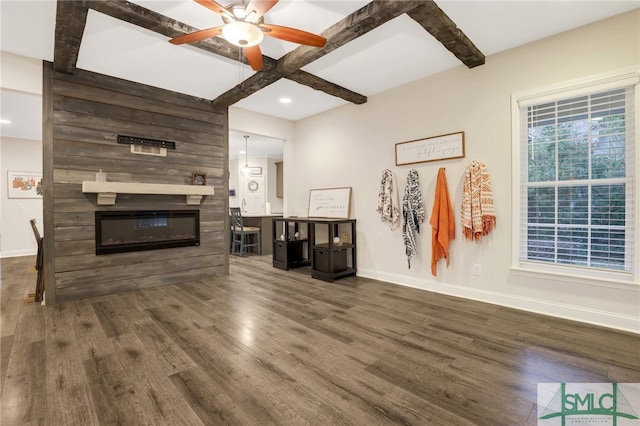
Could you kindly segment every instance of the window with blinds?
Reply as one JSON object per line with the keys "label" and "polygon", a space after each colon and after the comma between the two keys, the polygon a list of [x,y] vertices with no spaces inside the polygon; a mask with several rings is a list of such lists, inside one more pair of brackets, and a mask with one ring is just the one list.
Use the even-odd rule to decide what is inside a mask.
{"label": "window with blinds", "polygon": [[589,270],[604,270],[632,276],[633,269],[635,230],[634,225],[635,185],[635,123],[634,86],[625,87],[600,89],[568,98],[550,99],[547,95],[542,102],[531,101],[519,105],[520,157],[520,206],[519,259],[521,264],[528,262]]}

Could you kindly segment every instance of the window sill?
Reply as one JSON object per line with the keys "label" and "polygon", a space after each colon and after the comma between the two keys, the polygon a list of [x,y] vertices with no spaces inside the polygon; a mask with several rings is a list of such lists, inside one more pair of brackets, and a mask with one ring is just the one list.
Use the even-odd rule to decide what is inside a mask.
{"label": "window sill", "polygon": [[559,272],[552,272],[548,270],[543,270],[530,265],[510,267],[511,272],[515,275],[534,278],[584,285],[588,285],[609,288],[640,292],[640,283],[634,281],[630,274],[628,280],[609,277],[589,277],[567,273]]}

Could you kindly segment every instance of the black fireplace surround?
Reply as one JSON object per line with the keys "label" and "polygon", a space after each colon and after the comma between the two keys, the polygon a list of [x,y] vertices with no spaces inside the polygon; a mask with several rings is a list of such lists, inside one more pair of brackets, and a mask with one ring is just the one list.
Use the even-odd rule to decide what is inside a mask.
{"label": "black fireplace surround", "polygon": [[199,210],[162,210],[158,211],[95,211],[95,233],[96,255],[139,251],[200,245],[199,220]]}

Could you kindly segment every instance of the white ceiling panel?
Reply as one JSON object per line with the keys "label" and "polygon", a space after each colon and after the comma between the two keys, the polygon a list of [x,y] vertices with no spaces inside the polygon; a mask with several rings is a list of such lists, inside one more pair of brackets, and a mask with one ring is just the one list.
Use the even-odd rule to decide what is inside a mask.
{"label": "white ceiling panel", "polygon": [[[294,121],[315,114],[338,107],[347,103],[343,99],[334,97],[286,79],[282,79],[270,85],[246,98],[236,103],[234,106],[257,112],[264,113]],[[287,97],[291,99],[291,103],[285,104],[279,101],[282,97]]]}
{"label": "white ceiling panel", "polygon": [[51,0],[46,1],[28,0],[14,1],[0,0],[0,50],[20,55],[49,61],[53,61],[56,7],[56,2]]}
{"label": "white ceiling panel", "polygon": [[[168,43],[168,38],[90,10],[78,58],[78,67],[104,74],[207,99],[214,99],[254,73],[251,69],[236,62],[187,45],[175,46]],[[368,96],[461,65],[459,61],[419,25],[404,14],[307,65],[304,70],[355,92]],[[640,7],[640,0],[435,0],[440,7],[486,56]],[[0,0],[0,47],[5,51],[37,59],[53,61],[56,10],[56,0]],[[297,120],[343,105],[345,101],[287,80],[281,80],[238,102],[235,106],[291,120]],[[320,33],[368,3],[368,0],[282,0],[265,15],[265,22]],[[132,0],[136,4],[198,29],[222,25],[222,19],[218,15],[192,0]],[[297,44],[266,37],[260,47],[265,55],[277,59],[296,48]],[[277,100],[284,95],[293,99],[292,104],[282,104]],[[219,0],[220,5],[228,5],[235,0]]]}
{"label": "white ceiling panel", "polygon": [[169,43],[165,37],[94,11],[90,9],[77,63],[79,68],[207,99],[213,99],[239,83],[239,73],[242,72],[245,78],[253,74],[251,68],[234,61],[188,46],[176,46]]}
{"label": "white ceiling panel", "polygon": [[436,40],[428,34],[426,30],[407,15],[401,15],[312,63],[303,68],[305,71],[364,95],[369,96],[459,65],[460,61]]}
{"label": "white ceiling panel", "polygon": [[498,1],[476,0],[449,0],[437,2],[440,7],[474,43],[485,55],[490,55],[546,37],[566,31],[640,7],[640,1],[636,0],[615,1],[552,0],[502,0]]}

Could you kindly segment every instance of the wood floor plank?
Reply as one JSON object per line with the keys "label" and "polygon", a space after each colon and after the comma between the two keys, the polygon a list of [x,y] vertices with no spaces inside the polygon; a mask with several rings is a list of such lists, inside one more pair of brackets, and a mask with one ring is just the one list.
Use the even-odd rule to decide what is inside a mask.
{"label": "wood floor plank", "polygon": [[45,367],[46,363],[45,342],[42,340],[19,346],[14,345],[8,367],[8,371],[0,399],[1,413],[2,418],[0,419],[2,424],[12,425],[43,424],[46,414],[44,410],[47,398],[45,388]]}
{"label": "wood floor plank", "polygon": [[2,290],[0,300],[0,336],[3,337],[14,335],[17,324],[20,311],[24,303],[25,289],[28,289],[28,283],[33,274],[31,273],[23,273],[28,269],[27,262],[23,260],[20,264],[20,268],[12,268],[12,270],[4,271],[1,282]]}
{"label": "wood floor plank", "polygon": [[586,343],[577,341],[567,338],[558,338],[552,333],[548,333],[551,335],[541,335],[529,333],[518,333],[517,340],[527,344],[548,348],[561,353],[593,359],[593,357],[601,362],[609,362],[627,368],[637,368],[640,363],[640,344],[635,342],[633,338],[627,339],[627,343],[623,343],[617,346],[601,345],[595,346],[590,342]]}
{"label": "wood floor plank", "polygon": [[12,344],[15,346],[22,346],[41,341],[45,338],[45,324],[44,317],[42,314],[42,307],[36,303],[24,303],[21,301],[23,304],[18,319]]}
{"label": "wood floor plank", "polygon": [[93,358],[83,361],[97,417],[101,424],[153,425],[151,416],[145,412],[138,395],[134,380],[129,376],[131,372],[125,371],[118,361],[116,355],[112,354],[97,358]]}
{"label": "wood floor plank", "polygon": [[[319,419],[326,425],[356,425],[360,424],[350,419],[347,415],[332,404],[331,401],[327,401],[315,393],[310,391],[309,388],[300,383],[296,383],[286,384],[276,391],[275,395],[283,400],[292,401],[293,407],[306,422],[312,425],[320,424]],[[311,381],[308,385],[312,386],[315,384]]]}
{"label": "wood floor plank", "polygon": [[[434,404],[449,412],[455,413],[467,421],[485,425],[508,424],[515,418],[522,418],[527,416],[531,405],[525,401],[515,407],[511,406],[511,399],[495,398],[494,394],[498,388],[493,388],[490,393],[486,388],[478,387],[474,380],[465,375],[452,370],[430,369],[410,370],[403,366],[384,361],[379,361],[369,366],[366,371],[403,389],[409,393]],[[510,407],[510,414],[501,411],[504,406]],[[526,412],[522,410],[526,407]]]}
{"label": "wood floor plank", "polygon": [[[318,363],[311,359],[304,360],[293,356],[297,367],[296,377],[300,378],[295,388],[296,392],[302,392],[302,386],[310,394],[332,409],[330,424],[377,425],[410,424],[431,424],[435,419],[442,424],[465,424],[464,420],[407,392],[400,390],[395,386],[370,374],[366,370],[350,367],[351,363],[347,360],[342,359],[335,362],[324,362]],[[320,410],[327,411],[327,407],[320,406]],[[408,401],[413,408],[407,409]],[[419,411],[414,405],[418,401]]]}
{"label": "wood floor plank", "polygon": [[159,361],[162,365],[158,368],[168,376],[197,366],[188,356],[152,319],[148,319],[137,321],[134,327],[134,331],[138,338],[143,342],[145,349],[156,353]]}
{"label": "wood floor plank", "polygon": [[1,338],[0,341],[0,393],[3,388],[6,375],[8,370],[8,366],[11,355],[13,344],[13,335],[9,335]]}
{"label": "wood floor plank", "polygon": [[45,318],[47,330],[46,343],[47,375],[45,383],[47,393],[65,392],[69,389],[78,388],[88,383],[83,369],[78,367],[83,361],[81,342],[77,337],[74,330],[73,317],[70,313],[70,309],[64,306],[50,308],[45,311]]}
{"label": "wood floor plank", "polygon": [[308,268],[286,271],[272,267],[270,256],[231,257],[231,275],[63,303],[55,307],[24,303],[21,296],[35,281],[35,271],[30,270],[35,258],[1,259],[3,315],[0,370],[5,377],[2,383],[0,421],[2,425],[279,425],[415,425],[444,426],[537,424],[537,385],[541,382],[640,382],[640,336],[605,328],[385,283],[367,278],[349,277],[330,283],[310,278]]}
{"label": "wood floor plank", "polygon": [[105,332],[91,303],[86,303],[82,301],[72,301],[60,305],[69,310],[70,314],[73,318],[73,328],[80,348],[82,352],[81,357],[84,360],[92,358],[98,358],[113,353],[113,347]]}
{"label": "wood floor plank", "polygon": [[222,389],[234,403],[238,410],[243,411],[251,420],[250,424],[278,424],[277,419],[281,414],[275,412],[273,402],[264,396],[265,388],[261,387],[269,383],[260,382],[252,383],[251,378],[255,377],[252,371],[246,373],[235,366],[229,355],[222,354],[211,345],[206,342],[201,345],[187,348],[187,352],[197,364],[203,366],[210,380]]}
{"label": "wood floor plank", "polygon": [[125,371],[129,372],[128,378],[131,382],[132,390],[135,394],[141,407],[145,414],[154,425],[199,425],[200,421],[196,414],[185,400],[177,394],[170,379],[164,374],[156,374],[164,369],[156,352],[148,349],[135,333],[129,333],[111,337],[115,350],[115,355]]}
{"label": "wood floor plank", "polygon": [[47,392],[46,419],[45,425],[83,426],[90,425],[99,425],[100,421],[92,397],[90,387],[88,383],[84,383],[76,386],[67,386],[62,389],[52,392]]}
{"label": "wood floor plank", "polygon": [[196,414],[205,425],[244,425],[252,423],[252,419],[242,410],[237,409],[233,401],[218,384],[211,380],[211,377],[204,371],[203,367],[197,366],[182,371],[170,376],[171,381]]}

